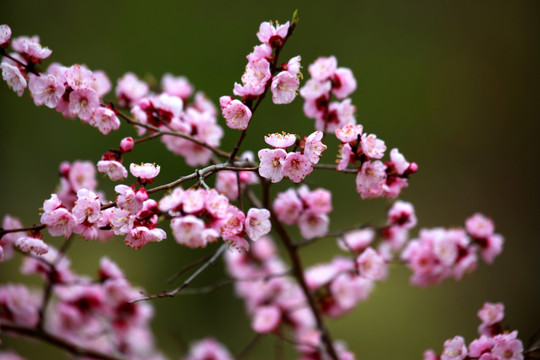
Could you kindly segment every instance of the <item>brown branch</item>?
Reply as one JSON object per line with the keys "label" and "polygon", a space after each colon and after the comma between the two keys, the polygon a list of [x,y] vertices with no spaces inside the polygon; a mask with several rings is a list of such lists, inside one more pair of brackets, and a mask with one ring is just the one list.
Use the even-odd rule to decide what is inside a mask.
{"label": "brown branch", "polygon": [[38,225],[34,225],[30,227],[20,228],[10,229],[6,229],[0,228],[0,238],[2,238],[5,234],[17,232],[36,231],[38,231],[43,229],[47,226],[45,225],[42,224]]}
{"label": "brown branch", "polygon": [[227,248],[228,244],[224,243],[221,246],[208,261],[207,261],[198,269],[187,279],[178,287],[174,289],[166,291],[163,291],[159,293],[145,296],[144,297],[132,300],[128,303],[134,303],[136,302],[149,300],[157,298],[169,297],[173,297],[185,288],[190,285],[192,281],[196,278],[205,270],[210,266],[215,264],[216,261],[219,257]]}
{"label": "brown branch", "polygon": [[59,347],[69,352],[74,355],[95,359],[106,360],[123,360],[123,358],[118,357],[106,354],[87,348],[81,347],[62,338],[36,328],[28,327],[20,325],[5,323],[1,323],[1,327],[4,332],[8,332],[29,337],[43,341]]}
{"label": "brown branch", "polygon": [[336,165],[328,164],[322,164],[318,163],[320,164],[313,164],[313,168],[315,169],[332,170],[338,171],[344,173],[358,174],[358,170],[356,169],[347,168],[342,170],[337,170],[337,166]]}

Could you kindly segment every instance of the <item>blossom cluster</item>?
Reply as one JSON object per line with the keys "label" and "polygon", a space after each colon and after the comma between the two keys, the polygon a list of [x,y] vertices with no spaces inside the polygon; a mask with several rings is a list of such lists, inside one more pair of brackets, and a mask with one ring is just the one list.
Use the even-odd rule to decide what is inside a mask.
{"label": "blossom cluster", "polygon": [[[307,305],[307,300],[299,285],[287,277],[287,267],[278,254],[276,246],[271,238],[266,236],[255,243],[248,253],[228,252],[225,257],[228,273],[236,279],[235,288],[236,294],[244,299],[247,310],[251,317],[251,327],[258,333],[271,333],[280,334],[287,330],[291,332],[295,346],[300,353],[300,359],[313,360],[321,359],[322,344],[321,335],[312,312]],[[338,353],[339,360],[354,360],[354,355],[348,351],[343,343],[336,341],[336,349]]]}
{"label": "blossom cluster", "polygon": [[191,248],[205,247],[210,243],[217,241],[220,236],[235,248],[245,250],[249,249],[249,244],[245,238],[246,234],[252,240],[256,240],[271,231],[269,210],[252,208],[245,214],[235,206],[229,203],[229,199],[224,195],[220,194],[214,189],[191,189],[185,190],[178,186],[169,194],[164,196],[159,203],[159,211],[166,213],[172,217],[170,224],[176,242]]}
{"label": "blossom cluster", "polygon": [[500,303],[492,303],[486,302],[482,308],[478,312],[478,316],[482,322],[479,328],[480,337],[470,342],[468,347],[463,336],[457,336],[444,342],[444,348],[442,353],[439,357],[433,350],[427,350],[424,354],[424,360],[465,360],[469,359],[490,360],[524,360],[523,353],[524,349],[522,341],[517,338],[517,331],[508,332],[506,331],[501,331],[501,323],[504,318],[504,304]]}
{"label": "blossom cluster", "polygon": [[[148,131],[152,134],[162,131],[169,134],[161,135],[161,140],[170,152],[183,156],[189,166],[205,165],[209,162],[212,154],[211,150],[201,144],[209,146],[219,146],[223,135],[223,129],[217,124],[217,111],[213,103],[201,91],[194,94],[194,88],[184,76],[175,77],[171,74],[165,74],[161,81],[162,92],[156,94],[150,91],[147,84],[132,73],[127,73],[117,81],[116,95],[119,102],[122,106],[129,107],[133,116],[142,126],[136,127],[139,137]],[[177,134],[186,134],[192,139],[198,140],[198,143]],[[177,132],[172,135],[168,132]]]}
{"label": "blossom cluster", "polygon": [[[259,150],[258,155],[260,161],[259,174],[263,177],[269,179],[274,183],[281,181],[285,176],[296,183],[303,181],[305,177],[313,171],[313,165],[318,163],[323,151],[328,147],[322,143],[323,133],[320,131],[316,131],[298,143],[296,135],[285,133],[276,133],[265,136],[265,142],[275,148],[273,149],[263,149]],[[294,150],[290,152],[285,151],[292,145],[295,145]],[[295,151],[299,146],[301,151]]]}
{"label": "blossom cluster", "polygon": [[494,223],[488,218],[478,213],[467,219],[465,228],[446,229],[442,228],[424,229],[420,230],[418,238],[411,240],[401,254],[401,258],[414,273],[410,280],[413,285],[420,286],[426,286],[439,283],[452,275],[457,281],[462,278],[465,274],[472,271],[476,268],[478,261],[477,254],[479,250],[483,259],[486,263],[492,263],[495,257],[501,253],[504,240],[502,236],[494,232]]}
{"label": "blossom cluster", "polygon": [[291,188],[284,192],[279,192],[273,203],[273,209],[278,219],[285,224],[290,225],[297,224],[300,230],[302,237],[306,239],[312,239],[317,237],[321,237],[327,234],[329,225],[329,214],[332,210],[331,196],[331,192],[322,188],[310,191],[307,185],[303,185],[296,190]]}
{"label": "blossom cluster", "polygon": [[140,291],[131,285],[117,265],[106,257],[101,258],[97,280],[72,272],[69,259],[51,247],[48,254],[25,258],[20,271],[26,275],[39,275],[46,281],[51,281],[54,296],[41,316],[40,312],[43,296],[41,292],[28,289],[25,285],[15,284],[0,285],[0,319],[7,324],[33,327],[42,321],[45,329],[51,334],[82,348],[88,348],[110,355],[119,354],[130,359],[149,359],[160,360],[165,358],[155,349],[153,336],[150,327],[150,321],[154,315],[153,308],[147,303],[129,303]]}
{"label": "blossom cluster", "polygon": [[234,83],[233,95],[240,96],[242,100],[235,99],[231,96],[221,96],[220,105],[228,127],[233,129],[244,130],[248,127],[252,114],[251,102],[260,97],[270,88],[274,104],[290,104],[294,99],[300,83],[300,56],[294,57],[280,66],[276,65],[278,54],[292,30],[289,21],[282,26],[276,23],[275,27],[272,22],[263,22],[260,26],[257,36],[262,43],[254,47],[254,51],[247,55],[248,62],[241,78],[242,84]]}

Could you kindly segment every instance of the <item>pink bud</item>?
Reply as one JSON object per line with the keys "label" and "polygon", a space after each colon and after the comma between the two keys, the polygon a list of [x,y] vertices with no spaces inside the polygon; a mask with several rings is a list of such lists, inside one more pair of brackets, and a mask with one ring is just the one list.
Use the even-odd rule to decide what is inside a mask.
{"label": "pink bud", "polygon": [[68,177],[70,172],[71,166],[69,163],[70,162],[62,162],[59,169],[61,176],[66,178]]}
{"label": "pink bud", "polygon": [[120,150],[124,153],[131,152],[134,146],[134,142],[132,137],[125,137],[127,138],[123,138],[120,143]]}
{"label": "pink bud", "polygon": [[418,165],[414,162],[412,162],[409,166],[405,172],[406,175],[409,175],[417,172],[418,170]]}
{"label": "pink bud", "polygon": [[145,188],[144,187],[137,190],[136,195],[137,200],[143,202],[147,200],[149,196]]}

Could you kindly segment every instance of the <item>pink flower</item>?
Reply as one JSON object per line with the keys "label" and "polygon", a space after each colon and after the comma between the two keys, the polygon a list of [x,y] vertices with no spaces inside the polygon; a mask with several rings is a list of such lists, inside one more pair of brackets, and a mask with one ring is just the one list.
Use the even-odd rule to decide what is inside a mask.
{"label": "pink flower", "polygon": [[502,321],[504,317],[504,303],[492,303],[486,302],[481,309],[476,313],[482,322],[482,324],[490,326]]}
{"label": "pink flower", "polygon": [[291,75],[288,71],[283,71],[278,74],[272,79],[271,87],[272,95],[272,100],[274,104],[288,104],[292,102],[296,96],[297,91],[299,86],[299,78],[295,75]]}
{"label": "pink flower", "polygon": [[375,198],[381,195],[386,179],[386,173],[385,171],[386,167],[383,163],[379,161],[372,162],[366,161],[362,166],[358,174],[356,179],[357,191],[361,195],[362,199],[369,198]]}
{"label": "pink flower", "polygon": [[351,157],[351,156],[355,155],[353,154],[351,146],[347,143],[340,148],[339,160],[337,168],[337,170],[341,171],[345,169],[346,169],[349,164]]}
{"label": "pink flower", "polygon": [[93,192],[86,189],[80,189],[77,193],[77,200],[74,207],[73,206],[72,212],[75,217],[76,221],[80,224],[87,222],[92,224],[96,223],[99,219],[101,215],[101,204],[97,195]]}
{"label": "pink flower", "polygon": [[244,225],[247,234],[253,241],[257,240],[261,237],[269,233],[271,229],[270,212],[266,209],[260,209],[252,208],[248,210]]}
{"label": "pink flower", "polygon": [[387,265],[383,257],[379,254],[372,248],[368,246],[357,259],[356,261],[358,265],[360,273],[360,276],[370,280],[381,280],[387,277]]}
{"label": "pink flower", "polygon": [[332,210],[332,196],[331,192],[325,189],[321,188],[311,191],[310,192],[306,185],[301,186],[298,191],[298,192],[302,200],[305,204],[307,208],[316,214],[329,214]]}
{"label": "pink flower", "polygon": [[303,209],[303,205],[302,202],[293,189],[290,189],[286,191],[279,193],[274,201],[273,206],[274,211],[279,220],[280,221],[288,225],[292,225],[297,221],[298,217]]}
{"label": "pink flower", "polygon": [[194,89],[192,85],[186,77],[182,76],[176,77],[169,73],[163,75],[161,80],[161,84],[163,91],[170,95],[179,97],[184,100],[188,99],[193,93]]}
{"label": "pink flower", "polygon": [[97,168],[99,172],[107,175],[111,180],[116,181],[121,180],[127,177],[128,173],[124,166],[120,162],[113,160],[102,160],[97,163]]}
{"label": "pink flower", "polygon": [[[0,256],[0,260],[6,260],[12,257],[13,253],[13,246],[19,237],[25,236],[25,232],[11,232],[13,233],[8,233],[0,237],[0,246],[2,249],[2,255]],[[14,229],[23,228],[23,226],[19,219],[9,215],[5,215],[2,222],[2,228],[6,230],[10,230]]]}
{"label": "pink flower", "polygon": [[150,229],[143,226],[133,228],[130,232],[129,232],[124,241],[125,244],[135,249],[139,249],[145,245],[150,242],[159,242],[166,238],[166,234],[163,230],[158,228]]}
{"label": "pink flower", "polygon": [[[105,217],[107,216],[111,227],[115,235],[125,235],[130,232],[134,225],[135,216],[128,211],[115,207],[108,209],[103,212]],[[107,210],[109,210],[106,215]]]}
{"label": "pink flower", "polygon": [[207,191],[205,201],[205,207],[208,212],[212,216],[217,219],[221,219],[226,217],[227,213],[227,208],[229,204],[229,201],[226,196],[219,194],[216,190],[212,189]]}
{"label": "pink flower", "polygon": [[281,311],[277,306],[273,305],[268,305],[266,306],[260,306],[255,309],[255,313],[252,320],[252,327],[256,332],[261,333],[268,333],[272,332],[278,328],[281,321]]}
{"label": "pink flower", "polygon": [[332,313],[331,316],[339,316],[353,309],[358,303],[358,302],[367,300],[373,288],[373,282],[367,279],[355,276],[349,273],[341,273],[331,283],[329,287],[331,293],[334,301],[335,301],[338,308],[332,309]]}
{"label": "pink flower", "polygon": [[407,229],[410,229],[417,225],[417,220],[415,214],[413,205],[411,203],[398,200],[392,206],[388,213],[388,221],[389,225],[393,225]]}
{"label": "pink flower", "polygon": [[43,239],[27,236],[20,237],[15,243],[15,246],[20,249],[23,253],[35,255],[42,255],[48,253],[48,245],[41,240]]}
{"label": "pink flower", "polygon": [[244,213],[240,209],[230,204],[227,208],[227,214],[223,225],[221,230],[222,236],[225,240],[238,240],[239,237],[241,237],[244,229],[245,217]]}
{"label": "pink flower", "polygon": [[58,104],[64,94],[65,88],[62,83],[59,82],[54,75],[49,75],[43,74],[39,76],[35,76],[34,74],[29,74],[29,89],[35,104],[38,106],[45,105],[50,108],[55,108]]}
{"label": "pink flower", "polygon": [[342,249],[346,251],[353,251],[358,252],[363,250],[374,240],[375,236],[375,230],[368,228],[364,229],[359,229],[346,232],[341,239],[338,239],[338,246]]}
{"label": "pink flower", "polygon": [[98,107],[94,112],[93,116],[88,121],[91,126],[98,128],[101,133],[107,135],[112,130],[118,130],[120,126],[120,121],[113,110],[105,107]]}
{"label": "pink flower", "polygon": [[393,148],[390,153],[391,163],[394,168],[399,175],[403,175],[410,165],[410,163],[406,161],[405,157],[401,154],[397,148]]}
{"label": "pink flower", "polygon": [[264,92],[266,85],[267,81],[271,79],[270,64],[265,58],[257,60],[247,63],[245,72],[241,78],[243,84],[247,86],[254,92],[249,95],[257,96],[260,95]]}
{"label": "pink flower", "polygon": [[39,317],[39,307],[41,304],[42,295],[35,292],[31,292],[26,286],[17,284],[3,284],[0,288],[0,303],[2,307],[2,311],[0,314],[0,319],[12,323],[21,325],[34,326],[38,323]]}
{"label": "pink flower", "polygon": [[191,214],[196,213],[200,211],[204,208],[205,204],[206,190],[202,189],[189,189],[183,193],[183,200],[182,198],[184,212]]}
{"label": "pink flower", "polygon": [[185,359],[186,360],[206,360],[210,359],[215,360],[233,360],[233,357],[225,347],[213,338],[207,338],[190,345],[190,349]]}
{"label": "pink flower", "polygon": [[51,236],[58,236],[62,235],[67,238],[70,236],[76,224],[76,220],[73,214],[63,207],[56,194],[52,194],[50,199],[45,201],[43,206],[44,212],[41,217],[41,223],[46,225]]}
{"label": "pink flower", "polygon": [[137,214],[142,208],[144,200],[139,199],[137,195],[131,187],[124,185],[115,185],[115,190],[119,195],[116,202],[118,207],[124,210],[128,211],[132,214]]}
{"label": "pink flower", "polygon": [[486,238],[490,236],[494,233],[494,228],[495,230],[494,224],[492,220],[479,213],[476,213],[470,217],[466,221],[466,228],[468,233],[472,236],[478,238]]}
{"label": "pink flower", "polygon": [[333,83],[333,87],[332,91],[338,99],[344,99],[356,90],[357,83],[355,78],[351,70],[347,68],[337,68],[334,74]]}
{"label": "pink flower", "polygon": [[43,46],[38,42],[40,41],[38,36],[29,37],[21,36],[13,39],[12,44],[13,49],[22,54],[32,62],[39,63],[41,59],[44,59],[50,56],[53,51]]}
{"label": "pink flower", "polygon": [[489,336],[483,335],[479,338],[474,340],[469,344],[469,354],[467,354],[471,357],[475,357],[479,358],[482,354],[487,353],[489,354],[493,345],[493,338]]}
{"label": "pink flower", "polygon": [[521,340],[517,339],[517,330],[507,334],[501,334],[494,337],[494,345],[492,349],[491,354],[495,357],[499,359],[512,360],[523,360],[524,358],[522,353],[523,351],[523,345]]}
{"label": "pink flower", "polygon": [[259,174],[263,177],[269,179],[274,183],[279,182],[284,177],[282,166],[288,154],[282,149],[263,149],[258,152],[259,161],[260,159]]}
{"label": "pink flower", "polygon": [[327,96],[331,89],[331,82],[327,81],[321,82],[314,79],[309,79],[300,90],[300,94],[304,99],[309,100],[315,100],[323,96]]}
{"label": "pink flower", "polygon": [[489,264],[493,263],[494,259],[502,252],[502,248],[504,243],[504,239],[502,235],[498,234],[494,234],[483,240],[485,241],[481,243],[481,255],[484,261]]}
{"label": "pink flower", "polygon": [[464,339],[460,336],[457,336],[452,339],[446,340],[444,344],[444,349],[441,355],[441,360],[464,360],[467,356],[467,350]]}
{"label": "pink flower", "polygon": [[324,81],[328,79],[332,78],[337,68],[337,59],[333,56],[328,57],[322,57],[318,58],[315,62],[308,66],[308,70],[312,78],[319,81]]}
{"label": "pink flower", "polygon": [[280,47],[283,41],[287,35],[289,28],[290,24],[287,20],[286,24],[280,25],[276,22],[276,26],[273,25],[272,22],[265,22],[261,23],[259,30],[257,34],[258,39],[263,43],[269,44],[273,47]]}
{"label": "pink flower", "polygon": [[120,143],[120,149],[123,153],[127,153],[133,150],[134,146],[134,141],[132,137],[126,137],[122,139]]}
{"label": "pink flower", "polygon": [[69,109],[72,114],[78,116],[82,120],[87,121],[91,119],[95,110],[100,106],[99,98],[96,92],[93,89],[83,88],[71,92],[69,95]]}
{"label": "pink flower", "polygon": [[139,79],[135,74],[128,72],[123,77],[118,80],[116,90],[116,95],[118,99],[120,106],[127,107],[131,107],[137,104],[138,101],[148,94],[149,88],[147,84]]}
{"label": "pink flower", "polygon": [[89,190],[93,190],[97,187],[97,182],[95,178],[96,172],[95,168],[93,163],[88,161],[74,161],[69,168],[68,174],[68,178],[71,186],[74,192],[84,188]]}
{"label": "pink flower", "polygon": [[6,82],[9,87],[20,97],[24,92],[24,90],[27,86],[27,82],[25,78],[22,74],[17,66],[11,65],[4,61],[3,61],[0,66],[2,69],[2,77]]}
{"label": "pink flower", "polygon": [[300,229],[301,235],[306,239],[310,239],[323,236],[327,234],[328,230],[329,223],[329,219],[327,215],[321,214],[317,214],[310,210],[306,210],[299,216],[298,221],[298,225]]}
{"label": "pink flower", "polygon": [[342,127],[335,130],[335,134],[338,139],[344,143],[349,143],[353,142],[357,140],[359,135],[361,135],[363,130],[363,126],[361,125],[347,124],[346,125]]}
{"label": "pink flower", "polygon": [[268,59],[271,55],[273,50],[271,46],[267,44],[262,44],[254,47],[254,51],[247,55],[248,62],[249,61],[250,62],[265,58],[268,60]]}
{"label": "pink flower", "polygon": [[220,102],[222,109],[222,114],[226,121],[228,127],[234,129],[244,130],[247,128],[252,115],[252,113],[248,106],[244,105],[241,101],[237,100],[231,100],[231,97],[224,96],[220,98]]}
{"label": "pink flower", "polygon": [[308,136],[305,143],[304,154],[308,157],[309,161],[314,164],[318,163],[323,151],[326,150],[327,146],[321,142],[323,135],[322,131],[316,131]]}
{"label": "pink flower", "polygon": [[133,176],[139,179],[144,182],[152,182],[155,177],[159,174],[160,170],[160,166],[150,163],[143,163],[139,164],[131,163],[130,166],[130,171]]}
{"label": "pink flower", "polygon": [[283,163],[283,167],[282,169],[283,175],[287,177],[296,183],[300,182],[309,174],[313,171],[313,166],[308,157],[298,152],[293,153],[288,153]]}
{"label": "pink flower", "polygon": [[192,248],[205,247],[207,243],[203,240],[202,233],[205,229],[205,225],[202,220],[192,215],[188,215],[183,217],[179,217],[172,219],[170,224],[174,236],[177,243]]}
{"label": "pink flower", "polygon": [[276,148],[282,148],[284,149],[292,145],[296,142],[296,135],[283,132],[280,134],[281,133],[268,134],[270,135],[264,137],[265,142],[270,145]]}
{"label": "pink flower", "polygon": [[383,140],[377,139],[376,135],[372,134],[368,135],[364,133],[361,138],[361,144],[362,150],[365,155],[370,158],[381,159],[384,155],[386,148]]}
{"label": "pink flower", "polygon": [[68,68],[62,67],[64,71],[64,77],[69,87],[75,90],[84,89],[90,89],[94,91],[93,85],[95,81],[94,73],[87,68],[83,65],[76,64]]}
{"label": "pink flower", "polygon": [[4,47],[8,44],[12,34],[11,28],[7,25],[3,24],[4,25],[0,25],[0,47]]}
{"label": "pink flower", "polygon": [[95,90],[99,97],[101,97],[108,93],[111,89],[112,85],[109,79],[105,73],[105,72],[99,70],[93,72],[94,78],[94,82],[93,82],[91,87]]}

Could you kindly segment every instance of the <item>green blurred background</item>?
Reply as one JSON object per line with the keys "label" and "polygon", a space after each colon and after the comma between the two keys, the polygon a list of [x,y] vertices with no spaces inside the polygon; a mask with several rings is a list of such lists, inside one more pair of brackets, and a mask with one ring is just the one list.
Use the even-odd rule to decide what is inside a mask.
{"label": "green blurred background", "polygon": [[[231,94],[234,81],[239,81],[246,62],[245,56],[258,41],[256,35],[260,22],[275,19],[286,22],[297,7],[301,21],[282,54],[284,59],[301,54],[306,75],[307,65],[320,55],[336,55],[339,65],[352,68],[359,85],[352,97],[359,123],[421,166],[401,198],[414,203],[421,227],[459,226],[476,210],[490,216],[506,239],[504,252],[491,267],[482,263],[477,271],[458,282],[450,281],[423,290],[408,285],[409,270],[395,266],[388,280],[377,285],[371,299],[340,320],[327,320],[335,338],[345,340],[360,359],[419,359],[427,347],[440,351],[444,340],[460,333],[471,342],[479,322],[475,314],[485,301],[504,301],[509,329],[518,329],[525,342],[540,325],[538,174],[537,142],[539,113],[539,1],[251,1],[159,1],[0,1],[0,23],[9,23],[15,35],[40,35],[42,43],[54,51],[50,59],[68,65],[80,63],[106,71],[113,82],[127,71],[158,80],[167,72],[185,76],[216,103],[220,95]],[[35,107],[27,94],[20,99],[3,83],[0,87],[0,217],[7,213],[20,217],[27,226],[39,221],[38,209],[58,184],[58,163],[80,159],[96,162],[107,148],[117,145],[122,137],[134,134],[132,127],[123,126],[120,131],[104,136],[89,126],[65,119],[50,109]],[[212,334],[237,354],[253,336],[241,301],[235,297],[230,286],[207,295],[185,296],[155,301],[156,315],[153,325],[159,345],[169,357],[177,360],[188,342]],[[165,280],[184,265],[212,249],[195,251],[180,247],[171,239],[134,251],[117,239],[105,244],[77,239],[70,253],[76,271],[94,275],[100,257],[105,254],[120,264],[133,282],[153,293],[168,287]],[[308,183],[334,190],[331,229],[367,222],[379,223],[384,220],[387,200],[362,201],[355,191],[354,176],[327,172],[311,174]],[[257,150],[264,146],[262,135],[281,130],[306,135],[313,131],[313,121],[303,117],[301,97],[289,106],[277,106],[266,100],[257,113],[243,148]],[[139,145],[126,161],[155,161],[163,167],[156,183],[160,185],[189,172],[183,160],[168,153],[160,142]],[[46,345],[4,337],[0,348],[14,348],[30,359],[64,358],[62,353]],[[311,246],[302,255],[307,265],[329,260],[337,252],[334,240],[328,239]],[[0,265],[0,281],[39,281],[18,275],[19,258]],[[268,336],[251,353],[250,359],[274,359],[276,339]],[[221,263],[196,280],[197,287],[224,277]],[[231,149],[239,133],[227,130],[222,147]],[[112,198],[113,183],[103,179],[98,186]],[[332,163],[336,152],[333,142],[323,162]],[[292,184],[285,180],[274,189],[284,189]],[[48,239],[58,247],[60,239]]]}

